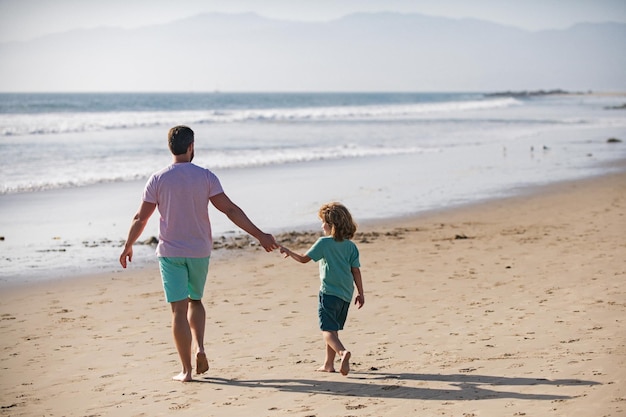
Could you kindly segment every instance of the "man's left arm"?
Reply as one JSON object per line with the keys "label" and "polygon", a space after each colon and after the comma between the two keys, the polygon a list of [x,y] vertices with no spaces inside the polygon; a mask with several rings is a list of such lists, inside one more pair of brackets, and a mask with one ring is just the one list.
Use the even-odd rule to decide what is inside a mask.
{"label": "man's left arm", "polygon": [[220,193],[210,198],[211,203],[220,211],[224,213],[233,223],[257,239],[266,251],[269,252],[279,247],[273,236],[262,231],[251,221],[241,208],[234,203],[225,193]]}

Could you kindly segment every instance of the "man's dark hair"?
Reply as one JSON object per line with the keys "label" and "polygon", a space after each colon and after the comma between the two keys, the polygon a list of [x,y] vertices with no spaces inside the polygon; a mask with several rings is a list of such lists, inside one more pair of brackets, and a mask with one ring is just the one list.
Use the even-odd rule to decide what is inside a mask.
{"label": "man's dark hair", "polygon": [[186,153],[189,146],[191,144],[194,142],[194,134],[193,130],[186,126],[177,126],[170,129],[168,135],[168,145],[170,150],[173,155],[180,155]]}

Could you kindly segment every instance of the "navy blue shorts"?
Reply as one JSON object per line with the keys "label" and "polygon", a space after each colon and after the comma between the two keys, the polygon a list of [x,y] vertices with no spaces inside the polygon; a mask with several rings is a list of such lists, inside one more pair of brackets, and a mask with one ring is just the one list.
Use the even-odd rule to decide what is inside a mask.
{"label": "navy blue shorts", "polygon": [[320,292],[319,297],[318,312],[320,329],[323,331],[337,331],[342,330],[346,321],[350,302],[347,302],[338,297]]}

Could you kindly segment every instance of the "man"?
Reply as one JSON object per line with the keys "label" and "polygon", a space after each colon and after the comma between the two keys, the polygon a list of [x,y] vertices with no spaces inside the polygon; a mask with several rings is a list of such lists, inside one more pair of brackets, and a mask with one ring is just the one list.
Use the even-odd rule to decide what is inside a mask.
{"label": "man", "polygon": [[204,338],[206,314],[201,300],[207,275],[212,244],[211,226],[208,211],[209,201],[236,225],[257,239],[267,252],[279,248],[274,237],[261,231],[247,216],[224,192],[218,179],[211,171],[191,163],[194,156],[194,132],[187,126],[177,126],[169,130],[168,144],[173,157],[173,163],[152,175],[145,186],[142,203],[131,224],[127,240],[120,256],[120,262],[123,268],[127,268],[127,261],[132,261],[133,245],[141,235],[151,215],[157,208],[160,214],[159,241],[156,249],[165,295],[172,308],[172,329],[175,343],[182,365],[182,372],[172,379],[184,382],[192,381],[192,357],[191,348],[194,338],[198,348],[196,355],[196,374],[205,373],[209,368],[204,348]]}

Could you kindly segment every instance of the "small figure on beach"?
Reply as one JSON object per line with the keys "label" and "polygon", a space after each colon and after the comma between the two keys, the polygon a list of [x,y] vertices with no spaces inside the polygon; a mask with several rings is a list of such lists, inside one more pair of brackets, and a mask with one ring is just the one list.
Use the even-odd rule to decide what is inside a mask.
{"label": "small figure on beach", "polygon": [[119,260],[124,269],[132,259],[134,244],[141,235],[151,215],[158,209],[160,216],[158,243],[156,249],[165,296],[172,309],[172,329],[174,340],[182,365],[182,372],[172,379],[184,382],[192,381],[192,343],[196,343],[196,373],[201,374],[210,369],[204,347],[206,313],[202,301],[212,247],[212,238],[208,207],[210,202],[236,225],[257,239],[267,253],[279,248],[273,235],[262,232],[224,192],[218,177],[208,169],[192,164],[194,156],[194,132],[188,126],[176,126],[168,131],[168,145],[173,157],[173,163],[151,175],[144,188],[141,204],[132,221],[125,245]]}
{"label": "small figure on beach", "polygon": [[359,308],[363,307],[365,300],[361,274],[358,248],[352,240],[357,227],[348,209],[340,203],[333,202],[322,205],[317,214],[322,222],[322,227],[325,236],[318,239],[304,255],[296,253],[285,247],[280,245],[280,253],[301,263],[306,263],[312,260],[319,263],[321,285],[319,295],[318,311],[319,323],[326,346],[325,364],[317,370],[324,372],[335,372],[334,363],[337,354],[341,358],[340,373],[345,376],[349,373],[351,352],[345,348],[338,336],[338,332],[343,329],[351,302],[355,285],[358,290],[354,302]]}

